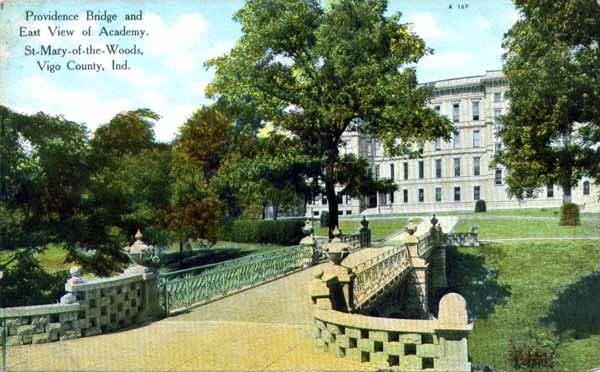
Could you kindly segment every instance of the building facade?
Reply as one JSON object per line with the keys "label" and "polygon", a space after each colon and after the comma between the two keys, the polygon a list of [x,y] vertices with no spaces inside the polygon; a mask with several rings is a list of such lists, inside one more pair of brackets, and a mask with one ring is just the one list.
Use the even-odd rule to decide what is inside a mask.
{"label": "building facade", "polygon": [[[345,133],[343,137],[344,145],[340,150],[341,154],[352,153],[368,160],[375,177],[393,179],[399,188],[393,193],[372,195],[362,198],[338,197],[340,215],[419,212],[426,213],[437,211],[462,211],[473,210],[476,200],[485,200],[488,209],[498,209],[560,207],[563,197],[561,188],[556,185],[547,185],[536,190],[522,200],[509,197],[506,189],[505,178],[508,171],[501,166],[492,167],[492,161],[495,154],[504,147],[497,134],[499,127],[497,117],[507,112],[509,103],[506,97],[508,81],[501,71],[488,71],[483,75],[443,80],[430,83],[435,91],[429,105],[442,116],[446,116],[454,123],[455,133],[450,141],[439,140],[416,145],[423,149],[422,158],[410,159],[406,156],[390,157],[385,154],[381,143],[367,135],[355,131]],[[592,181],[584,178],[571,192],[572,201],[583,206],[583,210],[599,210]],[[326,197],[307,204],[307,215],[317,216],[328,207]]]}

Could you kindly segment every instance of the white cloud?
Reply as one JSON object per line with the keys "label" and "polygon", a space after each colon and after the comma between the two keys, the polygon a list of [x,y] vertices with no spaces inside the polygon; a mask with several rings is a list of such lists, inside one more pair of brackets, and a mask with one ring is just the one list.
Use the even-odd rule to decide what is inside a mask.
{"label": "white cloud", "polygon": [[493,25],[493,23],[488,19],[481,16],[475,20],[475,25],[477,30],[480,31],[486,31],[491,29]]}
{"label": "white cloud", "polygon": [[448,33],[440,28],[437,23],[437,22],[432,13],[427,12],[423,13],[418,13],[411,15],[407,17],[409,23],[412,23],[412,31],[414,32],[427,41],[436,40],[440,40],[445,39],[448,35]]}
{"label": "white cloud", "polygon": [[511,26],[512,25],[518,21],[521,17],[520,13],[514,9],[512,9],[507,13],[507,17],[510,21]]}
{"label": "white cloud", "polygon": [[198,13],[193,13],[180,16],[172,25],[165,24],[159,15],[154,13],[150,13],[145,16],[143,27],[150,32],[143,44],[144,51],[150,55],[163,57],[165,65],[169,68],[178,71],[186,72],[202,64],[206,59],[224,54],[233,46],[233,42],[215,40],[207,36],[208,22]]}
{"label": "white cloud", "polygon": [[474,59],[473,55],[463,52],[445,52],[447,53],[442,53],[424,56],[419,63],[419,66],[426,69],[444,69],[459,68],[471,63]]}

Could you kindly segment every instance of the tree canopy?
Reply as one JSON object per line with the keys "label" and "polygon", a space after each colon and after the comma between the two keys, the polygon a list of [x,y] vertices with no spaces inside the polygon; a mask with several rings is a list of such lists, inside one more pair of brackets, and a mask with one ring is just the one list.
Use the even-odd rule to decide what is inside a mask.
{"label": "tree canopy", "polygon": [[496,160],[510,169],[507,179],[509,192],[519,197],[526,191],[546,183],[559,184],[563,189],[568,200],[571,187],[576,185],[581,176],[588,175],[597,178],[600,173],[600,153],[596,147],[600,137],[600,6],[596,1],[578,0],[555,1],[547,0],[516,0],[515,5],[521,16],[505,36],[503,46],[507,51],[504,56],[505,61],[504,70],[509,82],[510,111],[501,118],[502,126],[499,133],[506,147]]}
{"label": "tree canopy", "polygon": [[452,124],[425,106],[432,93],[428,87],[418,85],[414,64],[422,57],[431,52],[420,37],[410,32],[408,25],[400,23],[400,14],[386,16],[387,4],[386,0],[344,0],[331,5],[326,11],[322,9],[319,1],[267,0],[250,0],[233,18],[241,24],[243,35],[227,55],[208,61],[206,66],[215,68],[215,77],[206,91],[211,97],[222,96],[232,100],[251,99],[255,103],[263,119],[286,131],[299,140],[304,152],[321,158],[325,165],[324,180],[330,215],[330,231],[337,225],[336,180],[335,169],[339,159],[338,151],[343,133],[352,126],[381,140],[390,156],[405,153],[411,149],[410,143],[419,140],[432,140],[439,137],[449,138]]}

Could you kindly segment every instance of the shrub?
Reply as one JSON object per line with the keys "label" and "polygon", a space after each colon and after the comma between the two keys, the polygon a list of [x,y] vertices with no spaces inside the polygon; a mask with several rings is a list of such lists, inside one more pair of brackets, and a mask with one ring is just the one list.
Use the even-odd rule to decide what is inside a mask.
{"label": "shrub", "polygon": [[303,219],[289,219],[287,220],[235,220],[223,229],[220,235],[219,239],[237,242],[250,243],[263,243],[268,244],[291,245],[298,244],[304,235],[302,228],[305,225]]}
{"label": "shrub", "polygon": [[533,343],[517,343],[511,339],[509,344],[508,361],[511,366],[515,369],[521,369],[545,371],[554,368],[557,345],[555,341],[546,340],[542,341],[536,338]]}
{"label": "shrub", "polygon": [[569,202],[565,203],[561,206],[560,225],[563,226],[575,226],[580,224],[579,208],[577,204]]}
{"label": "shrub", "polygon": [[326,211],[322,211],[320,217],[320,227],[327,227],[329,224],[329,213]]}
{"label": "shrub", "polygon": [[483,200],[477,200],[475,204],[475,210],[474,208],[475,213],[486,212],[486,202]]}

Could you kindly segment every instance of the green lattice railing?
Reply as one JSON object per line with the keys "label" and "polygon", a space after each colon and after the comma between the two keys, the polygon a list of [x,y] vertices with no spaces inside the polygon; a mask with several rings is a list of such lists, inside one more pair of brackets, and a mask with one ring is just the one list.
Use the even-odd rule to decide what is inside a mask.
{"label": "green lattice railing", "polygon": [[159,283],[161,298],[165,311],[168,313],[189,308],[197,304],[221,297],[239,290],[282,275],[311,263],[313,249],[309,246],[295,246],[270,251],[220,263],[167,273],[160,274]]}

